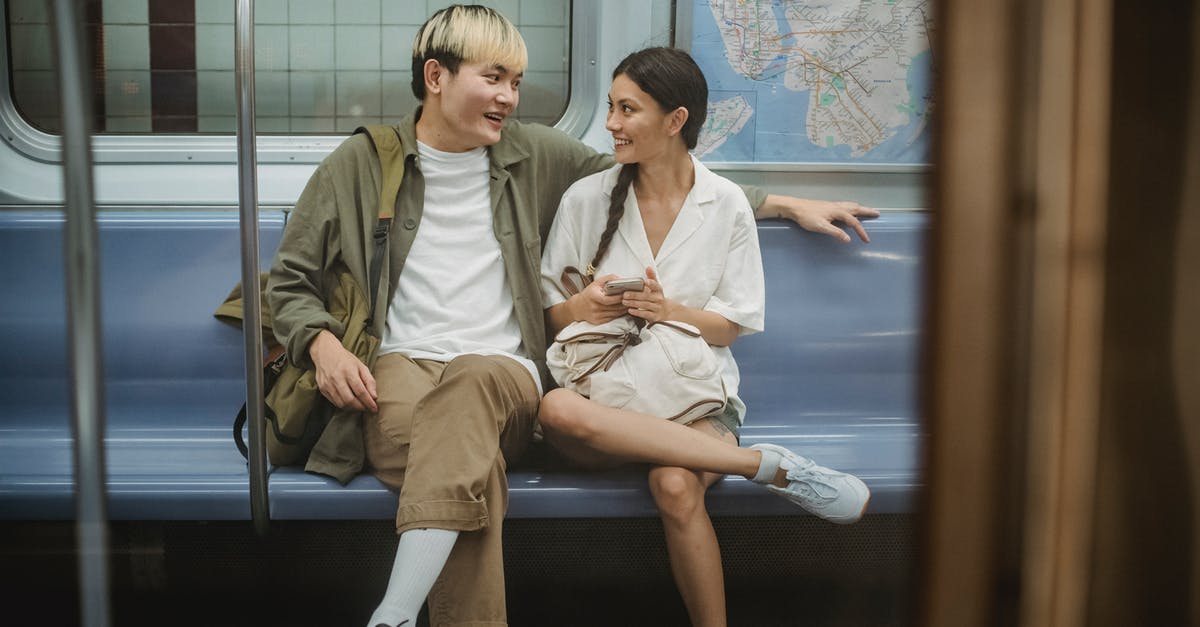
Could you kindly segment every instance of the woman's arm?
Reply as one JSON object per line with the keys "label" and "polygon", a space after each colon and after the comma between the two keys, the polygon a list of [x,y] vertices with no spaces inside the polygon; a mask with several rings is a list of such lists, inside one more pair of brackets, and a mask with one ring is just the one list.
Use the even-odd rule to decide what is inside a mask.
{"label": "woman's arm", "polygon": [[546,319],[554,336],[566,326],[577,321],[585,321],[595,324],[602,324],[627,313],[626,307],[622,302],[622,295],[606,295],[603,288],[605,283],[619,277],[610,274],[597,278],[582,291],[557,304],[546,309]]}
{"label": "woman's arm", "polygon": [[656,272],[652,267],[647,267],[646,272],[647,279],[643,290],[639,292],[624,292],[622,304],[630,315],[652,322],[659,322],[667,320],[685,322],[694,326],[700,331],[706,342],[715,346],[730,346],[739,335],[741,329],[739,325],[714,312],[688,307],[665,297]]}

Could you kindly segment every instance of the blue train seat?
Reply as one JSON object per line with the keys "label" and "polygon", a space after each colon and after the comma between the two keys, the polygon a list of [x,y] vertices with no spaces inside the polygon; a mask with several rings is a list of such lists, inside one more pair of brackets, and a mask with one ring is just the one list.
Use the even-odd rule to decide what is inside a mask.
{"label": "blue train seat", "polygon": [[[239,520],[250,518],[247,466],[231,442],[231,421],[244,397],[241,335],[210,315],[241,275],[236,211],[164,210],[106,211],[100,215],[109,514],[116,520]],[[749,407],[742,444],[772,441],[864,478],[874,493],[868,513],[902,513],[914,510],[921,431],[915,403],[923,242],[927,224],[922,213],[895,212],[869,223],[873,243],[844,245],[780,222],[759,225],[767,279],[767,332],[740,339],[734,348],[743,376],[742,394]],[[0,315],[0,520],[65,520],[73,518],[73,485],[61,213],[41,210],[0,211],[0,260],[9,270]],[[656,515],[642,471],[634,468],[593,474],[520,465],[510,471],[510,517],[535,518],[639,517]],[[274,519],[391,519],[398,497],[370,476],[359,476],[346,486],[295,468],[273,468],[270,477],[270,513]],[[793,514],[798,510],[741,478],[731,477],[712,488],[707,501],[715,516]],[[271,213],[261,222],[262,267],[266,267],[282,232],[283,214]]]}

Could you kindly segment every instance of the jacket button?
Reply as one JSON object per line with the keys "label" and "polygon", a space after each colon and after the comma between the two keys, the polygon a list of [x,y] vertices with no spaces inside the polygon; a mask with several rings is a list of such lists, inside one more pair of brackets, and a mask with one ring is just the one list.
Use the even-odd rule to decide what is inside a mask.
{"label": "jacket button", "polygon": [[413,230],[416,226],[416,221],[411,218],[407,218],[403,223],[403,227],[407,230]]}

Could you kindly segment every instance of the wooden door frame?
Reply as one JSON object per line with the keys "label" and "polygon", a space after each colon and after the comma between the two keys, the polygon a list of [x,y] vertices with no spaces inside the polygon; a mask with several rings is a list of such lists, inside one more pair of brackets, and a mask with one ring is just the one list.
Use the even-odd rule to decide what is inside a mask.
{"label": "wooden door frame", "polygon": [[928,482],[923,525],[922,593],[917,624],[932,627],[1003,624],[1081,626],[1085,617],[1099,392],[1108,148],[1111,0],[1031,0],[1021,3],[939,3],[937,48],[939,116],[933,198],[934,211],[923,400],[930,437],[925,456]]}

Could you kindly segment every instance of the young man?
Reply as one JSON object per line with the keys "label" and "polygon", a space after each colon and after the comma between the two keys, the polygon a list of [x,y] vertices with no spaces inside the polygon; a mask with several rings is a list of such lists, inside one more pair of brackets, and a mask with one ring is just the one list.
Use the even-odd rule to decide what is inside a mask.
{"label": "young man", "polygon": [[[432,625],[506,625],[506,615],[500,527],[507,505],[506,465],[516,460],[529,442],[547,375],[544,362],[546,341],[539,285],[541,245],[563,192],[577,179],[612,166],[612,159],[551,128],[506,121],[517,105],[527,53],[521,36],[507,19],[487,7],[456,5],[435,13],[420,29],[413,47],[413,91],[423,106],[396,126],[406,166],[379,285],[387,287],[370,315],[369,337],[379,339],[374,364],[365,363],[343,344],[349,336],[345,313],[327,297],[347,271],[358,286],[367,286],[381,176],[379,160],[366,136],[356,134],[336,149],[316,170],[295,207],[271,269],[268,297],[276,335],[298,365],[314,369],[321,393],[337,408],[362,412],[362,420],[338,426],[345,453],[314,470],[345,478],[365,467],[400,494],[396,525],[400,540],[388,589],[368,625],[412,625],[427,595]],[[852,203],[806,203],[750,190],[759,217],[790,217],[806,228],[849,239],[830,222],[842,219],[867,239],[855,216],[875,214]]]}

